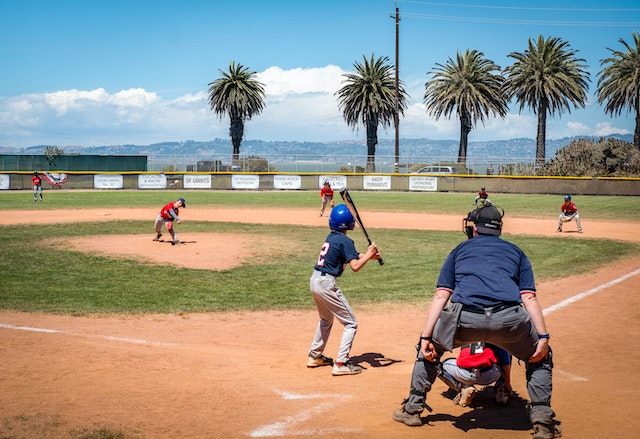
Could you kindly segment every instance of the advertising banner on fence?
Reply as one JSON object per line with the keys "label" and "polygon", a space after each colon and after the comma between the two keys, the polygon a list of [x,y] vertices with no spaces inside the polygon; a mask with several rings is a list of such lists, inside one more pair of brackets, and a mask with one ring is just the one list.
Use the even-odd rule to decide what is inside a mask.
{"label": "advertising banner on fence", "polygon": [[325,181],[329,181],[331,186],[334,191],[338,191],[342,189],[347,188],[347,176],[320,176],[319,179],[318,189],[322,188]]}
{"label": "advertising banner on fence", "polygon": [[211,175],[183,175],[183,187],[189,189],[211,189],[211,184],[212,180]]}
{"label": "advertising banner on fence", "polygon": [[273,185],[275,189],[301,189],[302,185],[302,180],[301,176],[297,175],[274,175]]}
{"label": "advertising banner on fence", "polygon": [[437,177],[417,176],[410,176],[409,179],[409,190],[414,191],[437,191]]}
{"label": "advertising banner on fence", "polygon": [[243,175],[233,174],[231,181],[231,185],[233,189],[259,189],[259,175]]}
{"label": "advertising banner on fence", "polygon": [[123,175],[118,174],[116,175],[98,174],[94,176],[94,189],[123,189]]}
{"label": "advertising banner on fence", "polygon": [[167,185],[167,177],[163,174],[142,174],[138,176],[138,189],[166,189]]}
{"label": "advertising banner on fence", "polygon": [[10,176],[7,174],[0,174],[0,190],[6,190],[10,189]]}
{"label": "advertising banner on fence", "polygon": [[363,176],[363,190],[391,190],[391,176]]}

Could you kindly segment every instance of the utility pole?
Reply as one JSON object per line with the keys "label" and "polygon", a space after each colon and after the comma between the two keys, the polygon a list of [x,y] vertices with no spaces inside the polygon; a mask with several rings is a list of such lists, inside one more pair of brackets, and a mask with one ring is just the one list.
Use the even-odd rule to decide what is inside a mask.
{"label": "utility pole", "polygon": [[395,16],[390,17],[395,19],[396,32],[395,33],[395,106],[394,117],[395,139],[395,160],[394,167],[395,173],[399,173],[399,24],[400,20],[399,9],[397,6],[395,9]]}

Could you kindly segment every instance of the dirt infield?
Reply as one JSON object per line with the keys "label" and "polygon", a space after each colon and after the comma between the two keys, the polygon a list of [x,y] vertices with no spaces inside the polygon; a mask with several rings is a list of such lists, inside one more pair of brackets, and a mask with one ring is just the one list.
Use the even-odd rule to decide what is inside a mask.
{"label": "dirt infield", "polygon": [[[425,415],[425,426],[413,429],[392,421],[391,414],[408,391],[415,344],[429,304],[420,307],[388,306],[354,309],[360,323],[352,354],[365,371],[357,376],[331,377],[330,368],[306,369],[306,354],[317,321],[316,311],[290,311],[134,316],[69,317],[0,311],[0,437],[31,438],[60,438],[79,431],[106,428],[140,438],[235,438],[262,437],[423,438],[427,437],[530,438],[524,406],[527,399],[523,365],[514,364],[512,383],[518,395],[504,408],[494,406],[489,392],[479,394],[472,408],[459,407],[443,394],[447,387],[438,381],[427,399],[434,412]],[[572,276],[538,285],[539,297],[545,310],[555,355],[553,406],[566,438],[635,438],[640,427],[640,386],[634,379],[640,356],[634,342],[640,338],[640,301],[637,284],[640,277],[640,255],[583,277]],[[307,210],[247,209],[200,209],[191,207],[183,213],[184,225],[193,220],[326,225],[326,218],[319,218]],[[251,256],[252,247],[238,236],[215,235],[215,239],[188,233],[186,226],[179,232],[181,240],[192,241],[177,251],[218,254],[223,247],[228,264],[239,264]],[[367,228],[401,224],[407,229],[460,230],[460,218],[434,215],[400,214],[371,212],[367,214]],[[150,235],[114,237],[134,244],[114,246],[104,237],[87,242],[66,243],[84,249],[122,255],[121,247],[135,248],[141,258],[152,258],[145,249],[164,245],[167,252],[177,250],[167,243],[152,243]],[[556,234],[559,239],[571,236],[580,238],[605,237],[640,242],[636,225],[613,222],[595,222],[583,219],[584,234],[568,233]],[[154,214],[144,209],[113,209],[105,210],[77,210],[57,216],[67,221],[141,219],[153,222]],[[504,233],[555,234],[555,220],[508,219]],[[4,224],[44,222],[49,215],[30,212],[5,211]],[[338,349],[340,327],[336,327],[326,353],[332,356]],[[226,267],[209,265],[195,268],[218,269]],[[212,256],[191,259],[216,261]]]}

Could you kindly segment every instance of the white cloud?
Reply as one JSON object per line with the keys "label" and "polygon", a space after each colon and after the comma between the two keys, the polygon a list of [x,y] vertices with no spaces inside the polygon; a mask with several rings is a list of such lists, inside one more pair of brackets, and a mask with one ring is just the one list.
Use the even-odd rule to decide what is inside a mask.
{"label": "white cloud", "polygon": [[341,87],[342,75],[345,73],[340,67],[329,65],[321,68],[296,68],[288,70],[284,70],[279,67],[270,67],[263,72],[256,75],[257,79],[265,85],[265,91],[268,96],[277,96],[294,94],[315,93],[319,92],[333,95]]}
{"label": "white cloud", "polygon": [[594,135],[599,136],[605,136],[609,135],[616,134],[622,135],[631,134],[631,131],[627,129],[613,127],[611,123],[607,122],[599,123],[597,122]]}

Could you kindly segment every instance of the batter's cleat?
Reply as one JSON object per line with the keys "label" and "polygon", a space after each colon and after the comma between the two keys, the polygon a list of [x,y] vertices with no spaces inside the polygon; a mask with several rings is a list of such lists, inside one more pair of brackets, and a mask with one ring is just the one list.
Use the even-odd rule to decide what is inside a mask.
{"label": "batter's cleat", "polygon": [[335,362],[333,366],[332,373],[333,376],[352,375],[358,374],[362,372],[362,367],[352,364],[348,362]]}
{"label": "batter's cleat", "polygon": [[157,236],[152,240],[155,241],[159,241],[160,239],[163,235],[161,233],[157,233]]}
{"label": "batter's cleat", "polygon": [[558,227],[560,228],[557,228],[556,232],[562,232],[562,228]]}
{"label": "batter's cleat", "polygon": [[180,244],[180,241],[178,239],[174,239],[176,240],[172,241],[172,245]]}
{"label": "batter's cleat", "polygon": [[477,392],[476,388],[472,386],[468,386],[470,387],[463,388],[453,400],[463,407],[469,406],[472,402]]}
{"label": "batter's cleat", "polygon": [[333,364],[333,359],[331,358],[326,357],[322,354],[317,357],[312,357],[314,356],[309,355],[307,363],[307,368],[312,368],[331,365]]}
{"label": "batter's cleat", "polygon": [[419,413],[415,413],[413,414],[409,413],[404,410],[404,406],[396,409],[393,413],[393,419],[398,422],[404,423],[405,425],[413,427],[418,426],[422,426],[422,420]]}
{"label": "batter's cleat", "polygon": [[583,233],[583,231],[584,230],[580,229],[579,228],[578,233]]}
{"label": "batter's cleat", "polygon": [[552,424],[535,423],[533,426],[533,435],[532,439],[550,439],[562,437],[562,433],[558,427],[552,421]]}

